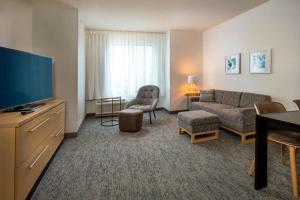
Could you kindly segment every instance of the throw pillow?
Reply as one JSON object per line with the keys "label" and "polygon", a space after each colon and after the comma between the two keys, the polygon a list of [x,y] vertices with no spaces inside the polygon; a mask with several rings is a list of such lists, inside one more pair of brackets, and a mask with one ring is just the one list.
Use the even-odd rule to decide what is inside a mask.
{"label": "throw pillow", "polygon": [[214,90],[200,90],[200,99],[199,97],[200,102],[214,102]]}

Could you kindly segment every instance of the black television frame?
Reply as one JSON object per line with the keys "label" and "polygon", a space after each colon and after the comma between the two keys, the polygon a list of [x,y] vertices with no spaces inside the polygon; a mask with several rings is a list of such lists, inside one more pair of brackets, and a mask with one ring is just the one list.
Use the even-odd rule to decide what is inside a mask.
{"label": "black television frame", "polygon": [[54,58],[45,55],[33,53],[34,52],[29,52],[11,48],[0,46],[0,48],[10,50],[17,52],[25,53],[30,54],[36,56],[40,56],[50,58],[52,61],[52,97],[35,101],[30,102],[13,106],[4,108],[0,108],[0,113],[3,112],[32,112],[38,108],[46,104],[44,103],[55,98],[54,95],[55,90],[53,89],[55,88],[54,85]]}

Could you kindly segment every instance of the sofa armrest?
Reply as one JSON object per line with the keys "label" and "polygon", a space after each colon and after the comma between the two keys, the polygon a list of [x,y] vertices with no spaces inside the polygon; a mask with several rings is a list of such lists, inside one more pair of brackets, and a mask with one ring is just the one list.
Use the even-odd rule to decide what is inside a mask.
{"label": "sofa armrest", "polygon": [[133,105],[136,105],[137,103],[137,99],[132,99],[132,100],[128,102],[125,106],[126,109]]}
{"label": "sofa armrest", "polygon": [[242,121],[246,124],[255,124],[256,122],[256,111],[254,107],[248,107],[246,108],[237,108],[237,109],[241,115],[241,117]]}
{"label": "sofa armrest", "polygon": [[243,121],[248,123],[255,124],[256,122],[256,112],[255,108],[251,107],[247,107],[249,108],[239,108],[240,112],[242,116]]}

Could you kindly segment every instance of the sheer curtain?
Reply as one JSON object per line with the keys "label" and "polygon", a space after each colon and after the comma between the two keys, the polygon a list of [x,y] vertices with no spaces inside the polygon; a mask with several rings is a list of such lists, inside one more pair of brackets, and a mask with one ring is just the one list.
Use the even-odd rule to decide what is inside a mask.
{"label": "sheer curtain", "polygon": [[112,31],[86,31],[86,51],[87,65],[87,99],[89,100],[111,96],[120,96],[123,98],[131,98],[135,97],[139,88],[144,85],[151,84],[159,86],[163,96],[165,92],[165,71],[166,35],[162,33],[130,32]]}

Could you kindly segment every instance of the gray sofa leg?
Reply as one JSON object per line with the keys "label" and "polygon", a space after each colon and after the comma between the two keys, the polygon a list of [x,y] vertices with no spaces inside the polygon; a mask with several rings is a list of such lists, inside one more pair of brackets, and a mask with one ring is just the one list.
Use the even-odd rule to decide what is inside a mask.
{"label": "gray sofa leg", "polygon": [[155,119],[156,119],[156,115],[154,110],[153,109],[153,114]]}

